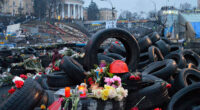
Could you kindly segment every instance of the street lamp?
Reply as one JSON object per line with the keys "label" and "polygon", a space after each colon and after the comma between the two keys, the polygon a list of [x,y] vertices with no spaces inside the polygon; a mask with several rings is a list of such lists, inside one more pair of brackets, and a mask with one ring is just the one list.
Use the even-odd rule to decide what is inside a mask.
{"label": "street lamp", "polygon": [[153,3],[155,11],[155,17],[157,20],[157,7],[155,2],[151,0],[152,4]]}
{"label": "street lamp", "polygon": [[110,2],[110,4],[112,8],[112,28],[114,24],[113,25],[114,16],[115,16],[114,12],[115,6],[114,8],[113,4],[111,0],[100,0],[103,1],[107,1],[109,4]]}

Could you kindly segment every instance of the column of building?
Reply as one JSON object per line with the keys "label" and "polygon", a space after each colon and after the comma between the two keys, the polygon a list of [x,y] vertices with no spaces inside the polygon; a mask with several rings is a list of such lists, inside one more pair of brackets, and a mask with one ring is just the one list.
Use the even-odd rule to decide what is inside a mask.
{"label": "column of building", "polygon": [[[62,17],[64,20],[66,14],[67,16],[67,18],[71,18],[73,15],[73,19],[82,19],[83,21],[83,6],[82,5],[74,4],[67,3],[66,5],[62,4]],[[67,6],[67,11],[65,10],[65,6]]]}

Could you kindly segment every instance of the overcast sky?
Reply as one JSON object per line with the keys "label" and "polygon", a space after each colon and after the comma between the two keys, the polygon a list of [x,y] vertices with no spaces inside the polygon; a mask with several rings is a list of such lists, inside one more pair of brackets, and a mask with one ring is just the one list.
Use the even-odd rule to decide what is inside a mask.
{"label": "overcast sky", "polygon": [[[111,0],[113,4],[116,8],[118,12],[118,14],[123,11],[126,10],[128,10],[132,12],[142,12],[140,11],[148,12],[155,9],[154,2],[156,5],[158,11],[162,6],[163,6],[167,4],[168,5],[172,5],[176,7],[179,7],[180,5],[180,3],[188,2],[188,3],[192,4],[193,8],[195,6],[197,6],[197,0]],[[107,2],[99,0],[94,0],[92,1],[96,2],[99,8],[109,8],[112,6]],[[85,2],[84,6],[86,7],[90,4],[91,0],[84,0]]]}

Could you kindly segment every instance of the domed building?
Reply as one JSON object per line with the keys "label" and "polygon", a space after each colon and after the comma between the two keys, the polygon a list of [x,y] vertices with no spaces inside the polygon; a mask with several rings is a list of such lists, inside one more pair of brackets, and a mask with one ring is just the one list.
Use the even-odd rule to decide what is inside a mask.
{"label": "domed building", "polygon": [[64,19],[70,19],[68,18],[73,19],[79,19],[83,20],[83,7],[84,1],[82,0],[62,0],[61,9],[62,9],[61,12],[61,18]]}

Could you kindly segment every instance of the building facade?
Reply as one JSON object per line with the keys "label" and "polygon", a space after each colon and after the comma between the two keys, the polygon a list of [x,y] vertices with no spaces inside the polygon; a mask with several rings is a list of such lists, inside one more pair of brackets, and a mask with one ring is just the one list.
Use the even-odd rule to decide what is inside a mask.
{"label": "building facade", "polygon": [[64,2],[60,5],[62,5],[62,9],[61,14],[62,19],[68,19],[66,18],[75,19],[82,19],[83,21],[83,13],[84,15],[83,11],[83,7],[84,1],[82,0],[65,0],[61,1]]}
{"label": "building facade", "polygon": [[197,0],[198,7],[200,10],[200,0]]}
{"label": "building facade", "polygon": [[117,11],[115,10],[113,11],[114,13],[114,15],[112,15],[112,10],[113,9],[103,8],[101,9],[100,10],[100,20],[116,20],[117,18]]}
{"label": "building facade", "polygon": [[3,3],[1,12],[3,13],[15,15],[18,14],[27,14],[31,15],[29,14],[33,13],[33,0],[5,0],[4,5]]}

